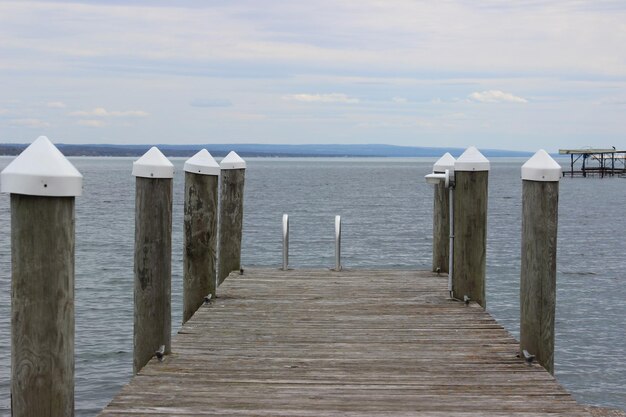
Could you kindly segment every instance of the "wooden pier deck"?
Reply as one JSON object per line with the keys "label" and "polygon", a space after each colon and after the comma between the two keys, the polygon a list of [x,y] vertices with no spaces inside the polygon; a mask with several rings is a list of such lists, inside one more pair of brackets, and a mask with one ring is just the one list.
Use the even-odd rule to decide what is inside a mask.
{"label": "wooden pier deck", "polygon": [[105,416],[331,416],[526,416],[589,416],[587,412],[539,365],[528,366],[517,357],[518,342],[478,305],[447,300],[446,277],[437,277],[429,272],[356,270],[337,272],[322,270],[245,270],[245,275],[231,275],[218,290],[218,299],[200,309],[173,339],[172,352],[162,363],[153,358],[121,391],[100,415]]}

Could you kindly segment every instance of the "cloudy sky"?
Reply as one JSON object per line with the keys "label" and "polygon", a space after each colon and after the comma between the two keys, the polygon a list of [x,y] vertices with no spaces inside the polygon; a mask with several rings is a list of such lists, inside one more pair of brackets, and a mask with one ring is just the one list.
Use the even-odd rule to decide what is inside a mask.
{"label": "cloudy sky", "polygon": [[12,1],[0,0],[0,142],[29,142],[43,133],[58,143],[107,143],[146,144],[169,143],[378,143],[419,146],[469,146],[522,150],[593,146],[626,148],[626,2],[622,0],[525,0],[448,0],[428,1],[382,0],[236,1]]}

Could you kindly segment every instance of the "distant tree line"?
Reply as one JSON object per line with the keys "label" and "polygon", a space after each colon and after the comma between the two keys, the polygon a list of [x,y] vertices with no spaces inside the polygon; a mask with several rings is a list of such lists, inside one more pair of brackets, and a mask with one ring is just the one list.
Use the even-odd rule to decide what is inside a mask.
{"label": "distant tree line", "polygon": [[[282,145],[248,144],[214,144],[200,145],[156,145],[167,157],[190,157],[204,147],[215,157],[221,157],[233,150],[243,157],[438,157],[447,151],[456,156],[460,155],[465,149],[457,148],[414,147],[375,144],[369,145]],[[143,155],[152,145],[65,144],[64,144],[55,144],[65,156],[98,156],[137,157]],[[533,155],[529,152],[520,152],[516,151],[480,149],[486,157],[521,157]],[[14,144],[6,143],[0,145],[0,155],[19,155],[29,144]]]}

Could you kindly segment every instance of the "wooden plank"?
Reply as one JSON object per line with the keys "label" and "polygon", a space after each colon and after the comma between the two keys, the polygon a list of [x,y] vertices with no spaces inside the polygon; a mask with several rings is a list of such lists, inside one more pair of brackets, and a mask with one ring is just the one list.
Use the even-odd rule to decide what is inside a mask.
{"label": "wooden plank", "polygon": [[102,416],[140,415],[167,416],[213,415],[230,416],[402,416],[463,417],[488,414],[494,416],[589,416],[587,412],[539,365],[528,366],[517,356],[519,344],[476,303],[465,304],[447,299],[447,280],[428,272],[402,271],[334,271],[316,270],[287,271],[261,269],[232,274],[219,289],[217,299],[197,311],[173,340],[172,352],[162,363],[152,359],[103,411]]}

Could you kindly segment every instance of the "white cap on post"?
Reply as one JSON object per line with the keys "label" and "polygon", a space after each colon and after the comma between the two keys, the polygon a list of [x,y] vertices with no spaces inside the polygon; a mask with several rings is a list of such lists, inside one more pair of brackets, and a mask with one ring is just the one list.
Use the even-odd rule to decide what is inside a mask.
{"label": "white cap on post", "polygon": [[242,169],[246,169],[246,163],[236,152],[232,151],[225,157],[224,157],[220,163],[220,166],[222,170]]}
{"label": "white cap on post", "polygon": [[213,175],[220,176],[220,166],[206,149],[202,149],[184,163],[184,171],[197,174],[206,175]]}
{"label": "white cap on post", "polygon": [[136,177],[155,178],[173,178],[174,174],[174,166],[161,152],[157,147],[152,147],[140,158],[138,160],[133,162],[132,175]]}
{"label": "white cap on post", "polygon": [[82,195],[82,175],[50,141],[46,136],[40,136],[7,166],[0,174],[1,192],[15,194],[56,197],[74,197]]}
{"label": "white cap on post", "polygon": [[560,181],[562,173],[562,168],[545,150],[541,149],[534,154],[521,168],[521,175],[523,180],[546,182]]}
{"label": "white cap on post", "polygon": [[433,167],[433,173],[444,173],[447,169],[451,178],[455,177],[454,176],[455,163],[456,161],[454,157],[449,153],[445,153],[440,159],[436,161]]}
{"label": "white cap on post", "polygon": [[455,171],[490,171],[490,163],[488,159],[475,147],[471,146],[465,150],[463,154],[456,160],[454,167]]}

